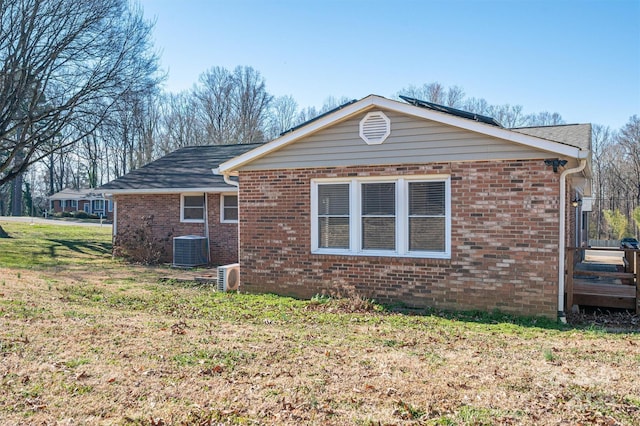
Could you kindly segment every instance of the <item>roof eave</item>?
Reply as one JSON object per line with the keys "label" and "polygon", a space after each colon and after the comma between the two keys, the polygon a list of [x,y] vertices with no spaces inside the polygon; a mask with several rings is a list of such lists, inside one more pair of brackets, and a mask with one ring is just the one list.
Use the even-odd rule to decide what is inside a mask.
{"label": "roof eave", "polygon": [[548,152],[549,154],[578,159],[588,158],[590,152],[577,147],[532,136],[487,124],[429,109],[423,108],[374,95],[370,95],[310,124],[225,162],[219,165],[218,170],[220,174],[237,175],[239,169],[249,163],[309,135],[350,117],[376,107],[387,109],[425,119],[494,137]]}
{"label": "roof eave", "polygon": [[223,187],[188,188],[154,188],[132,189],[103,189],[103,193],[109,196],[116,195],[133,195],[156,194],[171,194],[194,193],[214,193],[237,192],[237,188],[232,186],[227,185]]}

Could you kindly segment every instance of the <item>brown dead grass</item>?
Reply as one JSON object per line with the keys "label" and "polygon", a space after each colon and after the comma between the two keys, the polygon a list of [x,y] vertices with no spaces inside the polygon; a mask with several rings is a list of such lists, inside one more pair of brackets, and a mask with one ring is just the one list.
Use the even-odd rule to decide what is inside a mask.
{"label": "brown dead grass", "polygon": [[626,425],[640,424],[640,339],[637,333],[611,334],[598,331],[557,330],[501,324],[468,323],[431,316],[413,316],[374,312],[341,313],[339,303],[322,306],[272,297],[215,294],[203,287],[158,283],[167,270],[104,263],[37,271],[0,268],[0,423],[10,425],[103,425],[323,424],[331,425],[486,424],[570,425],[579,424]]}

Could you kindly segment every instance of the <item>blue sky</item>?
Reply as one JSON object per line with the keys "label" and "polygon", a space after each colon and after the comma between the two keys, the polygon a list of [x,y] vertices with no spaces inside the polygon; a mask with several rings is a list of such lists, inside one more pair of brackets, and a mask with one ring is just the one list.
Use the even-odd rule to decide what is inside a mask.
{"label": "blue sky", "polygon": [[374,0],[140,0],[145,16],[156,21],[154,32],[155,47],[161,55],[161,64],[169,73],[165,88],[175,92],[191,88],[202,72],[214,66],[232,69],[239,65],[253,66],[265,78],[268,92],[275,96],[292,95],[301,107],[313,106],[320,107],[329,96],[359,99],[371,93],[390,97],[405,87],[438,81],[445,86],[461,85],[468,97],[484,98],[491,104],[520,104],[527,113],[546,111],[560,113],[567,122],[603,124],[618,129],[628,122],[630,115],[640,114],[640,0],[521,0],[382,1]]}

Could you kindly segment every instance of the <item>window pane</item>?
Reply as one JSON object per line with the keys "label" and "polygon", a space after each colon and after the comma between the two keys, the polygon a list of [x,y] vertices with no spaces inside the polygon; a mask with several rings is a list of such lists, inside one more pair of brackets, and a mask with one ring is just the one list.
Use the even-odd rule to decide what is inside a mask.
{"label": "window pane", "polygon": [[185,208],[184,211],[183,215],[184,219],[194,219],[201,220],[204,218],[203,213],[203,208]]}
{"label": "window pane", "polygon": [[362,217],[362,249],[368,249],[395,250],[395,217]]}
{"label": "window pane", "polygon": [[184,206],[187,207],[198,207],[203,208],[204,204],[204,197],[203,195],[201,196],[184,196]]}
{"label": "window pane", "polygon": [[409,251],[445,251],[445,217],[409,217]]}
{"label": "window pane", "polygon": [[349,230],[349,217],[319,217],[319,248],[340,248],[349,249],[349,244],[350,233]]}
{"label": "window pane", "polygon": [[224,212],[224,220],[230,220],[228,221],[234,220],[238,220],[238,208],[236,207],[225,207]]}
{"label": "window pane", "polygon": [[228,207],[237,207],[238,205],[238,196],[234,195],[225,195],[224,198],[224,204],[225,208]]}
{"label": "window pane", "polygon": [[362,184],[362,215],[395,215],[395,183],[371,183],[371,184]]}
{"label": "window pane", "polygon": [[445,215],[445,182],[411,182],[409,185],[409,215]]}
{"label": "window pane", "polygon": [[324,184],[322,185],[318,185],[318,215],[349,215],[349,184]]}

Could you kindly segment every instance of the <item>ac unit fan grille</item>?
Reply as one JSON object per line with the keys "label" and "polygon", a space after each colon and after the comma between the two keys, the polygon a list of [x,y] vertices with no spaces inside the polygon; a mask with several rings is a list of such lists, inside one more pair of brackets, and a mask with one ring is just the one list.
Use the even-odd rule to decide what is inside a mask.
{"label": "ac unit fan grille", "polygon": [[208,264],[208,241],[206,237],[196,236],[183,236],[173,238],[173,262],[174,266],[193,267]]}

